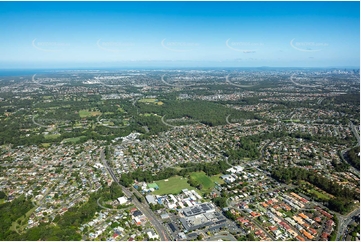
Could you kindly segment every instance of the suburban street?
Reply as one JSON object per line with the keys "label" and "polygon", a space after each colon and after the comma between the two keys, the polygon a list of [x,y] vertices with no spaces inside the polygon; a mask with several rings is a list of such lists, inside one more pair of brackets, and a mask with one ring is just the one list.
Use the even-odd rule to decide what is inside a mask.
{"label": "suburban street", "polygon": [[[170,239],[169,235],[165,232],[166,230],[162,224],[158,221],[156,217],[150,209],[141,203],[136,199],[131,200],[135,206],[147,217],[159,235],[161,240],[164,241],[169,241]],[[102,150],[101,155],[101,159],[104,165],[107,169],[113,180],[120,186],[121,186],[123,191],[125,195],[129,198],[132,196],[132,192],[128,190],[128,189],[121,185],[119,183],[111,168],[108,165],[106,160],[105,159],[105,155],[104,150]]]}

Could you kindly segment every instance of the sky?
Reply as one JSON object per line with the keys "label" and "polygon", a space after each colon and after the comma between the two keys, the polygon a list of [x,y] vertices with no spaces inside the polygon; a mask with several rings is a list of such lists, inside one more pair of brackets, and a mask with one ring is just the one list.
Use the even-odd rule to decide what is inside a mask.
{"label": "sky", "polygon": [[0,68],[54,68],[150,66],[159,67],[257,67],[261,66],[282,67],[360,67],[360,2],[354,2],[0,2]]}

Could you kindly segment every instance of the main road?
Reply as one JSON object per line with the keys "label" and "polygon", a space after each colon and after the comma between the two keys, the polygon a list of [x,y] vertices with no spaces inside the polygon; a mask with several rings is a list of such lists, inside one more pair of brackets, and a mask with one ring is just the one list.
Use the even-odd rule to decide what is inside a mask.
{"label": "main road", "polygon": [[360,215],[360,209],[359,207],[357,208],[348,214],[343,216],[342,215],[338,216],[339,218],[339,224],[337,232],[337,237],[336,235],[337,240],[342,240],[342,238],[344,234],[346,229],[349,224],[353,219],[354,216],[356,216]]}
{"label": "main road", "polygon": [[[164,241],[171,241],[170,237],[166,232],[166,230],[163,225],[159,222],[157,218],[149,208],[150,207],[146,206],[138,201],[137,199],[133,199],[132,201],[133,203],[137,208],[139,210],[146,216],[155,229],[159,235],[161,240]],[[105,158],[105,154],[103,149],[101,152],[101,159],[103,164],[106,168],[114,181],[115,182],[120,186],[121,186],[123,191],[126,196],[130,198],[133,195],[131,191],[125,187],[120,184],[119,183],[113,171],[109,166]]]}

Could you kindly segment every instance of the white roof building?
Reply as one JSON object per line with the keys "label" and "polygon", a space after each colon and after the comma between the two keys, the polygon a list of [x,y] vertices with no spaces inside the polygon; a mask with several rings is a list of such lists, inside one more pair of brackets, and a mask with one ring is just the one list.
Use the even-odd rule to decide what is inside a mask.
{"label": "white roof building", "polygon": [[122,196],[124,197],[121,197],[117,198],[117,199],[119,203],[120,205],[121,203],[121,205],[126,203],[128,201],[126,197]]}

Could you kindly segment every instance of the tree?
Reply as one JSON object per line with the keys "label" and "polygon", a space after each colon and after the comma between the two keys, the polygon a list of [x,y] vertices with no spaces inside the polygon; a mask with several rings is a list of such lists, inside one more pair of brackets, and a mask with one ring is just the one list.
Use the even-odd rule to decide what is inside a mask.
{"label": "tree", "polygon": [[6,198],[6,194],[2,191],[0,191],[0,199],[2,199]]}

